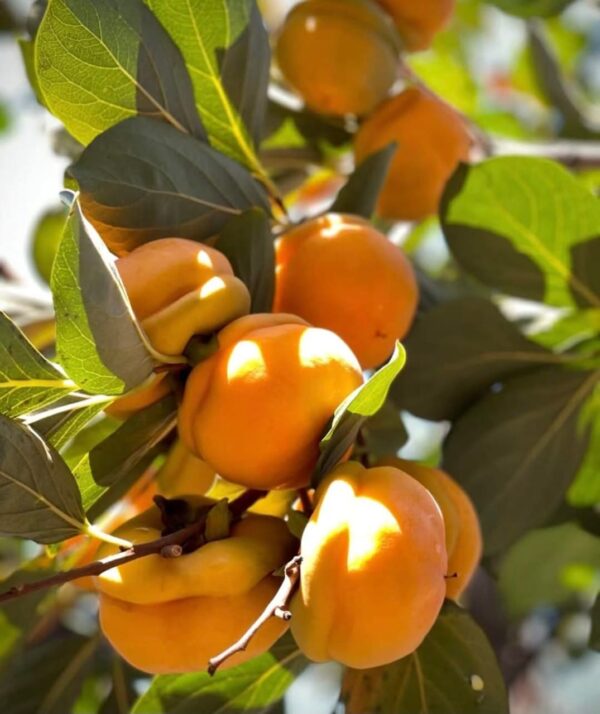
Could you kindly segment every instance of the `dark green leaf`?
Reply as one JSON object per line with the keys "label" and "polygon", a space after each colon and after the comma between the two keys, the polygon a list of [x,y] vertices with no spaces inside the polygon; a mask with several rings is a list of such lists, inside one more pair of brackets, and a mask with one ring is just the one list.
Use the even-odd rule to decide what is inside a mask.
{"label": "dark green leaf", "polygon": [[517,617],[526,615],[532,609],[542,606],[559,606],[565,603],[579,590],[586,589],[585,579],[587,574],[587,588],[593,585],[597,573],[600,568],[600,539],[587,533],[571,522],[554,527],[541,529],[528,533],[513,546],[502,560],[499,573],[499,585],[504,601],[511,615]]}
{"label": "dark green leaf", "polygon": [[481,520],[486,553],[493,554],[504,550],[526,531],[544,523],[559,506],[583,459],[589,440],[588,430],[580,427],[580,411],[600,377],[595,373],[570,371],[558,368],[543,368],[533,372],[512,376],[465,412],[454,424],[444,444],[443,461],[445,469],[464,486],[473,499]]}
{"label": "dark green leaf", "polygon": [[145,0],[181,50],[192,80],[197,107],[213,147],[250,168],[257,175],[264,173],[250,139],[263,119],[269,51],[267,38],[256,19],[251,20],[255,7],[255,0],[213,0],[210,4],[204,0]]}
{"label": "dark green leaf", "polygon": [[[600,125],[588,116],[583,101],[576,95],[576,86],[566,77],[558,57],[544,32],[541,24],[531,22],[528,27],[529,47],[532,67],[538,84],[541,91],[553,109],[559,113],[560,117],[559,135],[564,137],[577,139],[597,137],[600,130]],[[546,6],[552,3],[558,5],[560,0],[546,0]]]}
{"label": "dark green leaf", "polygon": [[377,413],[369,418],[362,427],[361,431],[368,454],[373,457],[395,456],[408,439],[408,435],[400,414],[399,409],[393,401],[388,399]]}
{"label": "dark green leaf", "polygon": [[559,307],[574,307],[573,293],[577,293],[577,304],[600,308],[600,298],[594,286],[575,274],[572,259],[572,250],[600,233],[600,201],[565,169],[553,162],[543,159],[524,157],[498,157],[470,167],[462,165],[449,181],[442,203],[441,214],[442,225],[450,249],[463,268],[488,285],[509,294],[545,302]]}
{"label": "dark green leaf", "polygon": [[10,660],[0,672],[0,700],[5,711],[11,714],[63,714],[70,712],[82,686],[84,679],[91,667],[94,654],[98,646],[98,639],[90,639],[70,633],[57,636],[40,645],[25,649]]}
{"label": "dark green leaf", "polygon": [[285,636],[268,652],[229,670],[219,671],[212,678],[206,673],[160,676],[155,678],[147,692],[139,699],[132,710],[132,714],[233,714],[240,712],[247,714],[266,714],[283,695],[294,679],[298,671],[308,664],[289,635]]}
{"label": "dark green leaf", "polygon": [[127,120],[109,130],[92,142],[71,169],[71,173],[79,183],[82,193],[81,199],[85,214],[100,231],[103,238],[112,246],[126,251],[143,242],[164,237],[177,236],[203,240],[219,232],[231,217],[257,205],[269,213],[269,206],[265,193],[243,167],[207,145],[181,133],[165,124],[139,117]]}
{"label": "dark green leaf", "polygon": [[352,446],[361,427],[369,417],[375,415],[384,404],[389,390],[392,383],[404,366],[406,359],[406,353],[401,344],[397,341],[395,350],[389,361],[369,378],[365,383],[346,398],[336,409],[330,428],[321,440],[320,447],[321,453],[313,474],[313,485],[317,485],[320,481],[337,464],[348,449]]}
{"label": "dark green leaf", "polygon": [[174,428],[176,420],[176,401],[171,395],[164,399],[136,413],[88,452],[66,455],[75,475],[82,495],[83,505],[92,521],[115,501],[120,498],[157,455],[157,447],[167,434]]}
{"label": "dark green leaf", "polygon": [[85,145],[110,127],[129,117],[139,114],[166,121],[173,127],[201,138],[205,136],[194,102],[192,84],[179,49],[141,0],[50,0],[35,40],[35,66],[40,88],[47,107],[61,120],[72,135]]}
{"label": "dark green leaf", "polygon": [[77,485],[71,473],[60,455],[50,447],[29,427],[0,415],[0,534],[32,539],[42,543],[54,543],[78,534],[84,528],[85,518]]}
{"label": "dark green leaf", "polygon": [[473,401],[485,392],[496,381],[540,364],[557,362],[561,359],[524,337],[489,300],[474,297],[453,300],[433,308],[418,318],[404,344],[407,351],[407,365],[392,387],[392,394],[397,405],[422,418],[433,420],[454,419]]}
{"label": "dark green leaf", "polygon": [[340,191],[330,210],[339,213],[349,213],[359,215],[369,219],[375,211],[378,197],[388,172],[389,167],[397,147],[394,142],[383,149],[371,155],[358,166]]}
{"label": "dark green leaf", "polygon": [[577,285],[588,285],[595,295],[600,295],[600,235],[584,242],[579,243],[571,248],[571,261],[573,274],[572,277],[571,290],[575,301],[580,308],[586,308],[589,306],[587,300],[583,299],[577,289]]}
{"label": "dark green leaf", "polygon": [[118,395],[140,384],[152,374],[154,362],[142,338],[122,283],[109,253],[91,225],[84,218],[79,207],[75,207],[69,218],[54,264],[51,281],[57,324],[57,351],[61,363],[70,377],[89,393]]}
{"label": "dark green leaf", "polygon": [[266,214],[260,209],[251,209],[238,216],[232,218],[221,232],[215,247],[227,256],[231,263],[235,273],[247,286],[252,297],[251,310],[254,313],[270,312],[272,308],[275,279],[275,267],[274,240]]}
{"label": "dark green leaf", "polygon": [[269,37],[255,0],[247,4],[249,16],[246,26],[233,43],[222,52],[218,51],[221,80],[227,94],[240,116],[255,146],[260,143],[266,111],[271,59]]}
{"label": "dark green leaf", "polygon": [[346,705],[346,714],[363,714],[374,712],[378,714],[465,714],[508,714],[509,708],[506,689],[493,650],[479,627],[466,612],[453,603],[447,602],[433,628],[416,652],[388,666],[369,670],[347,670],[342,695]]}
{"label": "dark green leaf", "polygon": [[6,416],[16,417],[44,407],[56,402],[75,389],[76,385],[57,369],[41,355],[12,321],[4,313],[0,312],[0,413]]}
{"label": "dark green leaf", "polygon": [[32,242],[33,261],[39,275],[46,283],[50,282],[51,271],[54,260],[62,235],[67,217],[68,211],[62,207],[47,212],[42,216],[35,227]]}
{"label": "dark green leaf", "polygon": [[600,651],[600,593],[597,597],[591,612],[592,626],[590,637],[590,647],[595,650]]}

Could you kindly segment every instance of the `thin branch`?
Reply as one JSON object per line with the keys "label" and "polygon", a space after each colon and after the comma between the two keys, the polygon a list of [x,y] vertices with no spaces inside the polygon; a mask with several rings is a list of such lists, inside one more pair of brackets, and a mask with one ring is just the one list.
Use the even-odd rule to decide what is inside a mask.
{"label": "thin branch", "polygon": [[[183,554],[185,544],[204,531],[206,518],[204,513],[197,521],[186,527],[168,535],[145,543],[136,544],[110,556],[81,567],[58,573],[48,578],[15,586],[0,595],[0,603],[4,602],[44,589],[61,585],[79,578],[98,575],[107,570],[150,555],[160,555],[164,557],[178,557]],[[265,491],[247,490],[229,504],[234,521],[239,519],[248,508],[265,495]]]}
{"label": "thin branch", "polygon": [[538,157],[552,159],[574,170],[600,168],[600,141],[586,141],[568,140],[548,142],[527,142],[499,139],[493,138],[491,142],[491,154],[496,155],[514,155]]}
{"label": "thin branch", "polygon": [[279,589],[262,613],[238,641],[222,652],[209,660],[207,671],[212,676],[223,663],[235,654],[244,651],[258,631],[272,616],[288,621],[291,619],[291,614],[287,608],[289,600],[299,581],[302,556],[296,556],[284,566],[284,579]]}

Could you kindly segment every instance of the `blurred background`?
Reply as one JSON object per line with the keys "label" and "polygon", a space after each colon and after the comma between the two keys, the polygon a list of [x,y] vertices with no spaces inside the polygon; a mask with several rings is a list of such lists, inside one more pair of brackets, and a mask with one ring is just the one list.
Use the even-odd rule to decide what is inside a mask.
{"label": "blurred background", "polygon": [[[409,57],[410,69],[472,120],[505,151],[537,152],[538,143],[600,138],[600,1],[575,0],[560,16],[531,24],[481,0],[460,0],[453,25],[438,37],[432,49]],[[590,627],[587,606],[600,587],[600,541],[569,524],[547,529],[543,539],[535,531],[517,544],[502,564],[498,588],[482,574],[476,583],[477,601],[490,604],[473,612],[494,644],[510,686],[513,714],[598,714],[600,710],[600,656],[585,649]],[[47,250],[59,232],[64,211],[58,198],[70,154],[76,149],[54,118],[38,103],[27,79],[19,38],[26,37],[31,0],[0,0],[0,275],[0,308],[17,314],[24,300],[42,315],[50,306]],[[286,708],[292,714],[331,712],[337,699],[339,671],[337,665],[314,666],[288,691]],[[399,226],[393,230],[420,268],[435,278],[448,269],[448,254],[435,219],[418,226]],[[401,453],[410,458],[432,458],[445,431],[445,424],[428,424],[404,414],[410,437]],[[264,17],[274,33],[293,0],[261,0]],[[93,624],[84,609],[72,615],[72,626],[86,632]],[[600,188],[600,170],[591,170],[578,174],[593,190]],[[15,566],[14,556],[3,549],[2,577]],[[525,303],[508,302],[503,309],[519,313],[529,309]]]}

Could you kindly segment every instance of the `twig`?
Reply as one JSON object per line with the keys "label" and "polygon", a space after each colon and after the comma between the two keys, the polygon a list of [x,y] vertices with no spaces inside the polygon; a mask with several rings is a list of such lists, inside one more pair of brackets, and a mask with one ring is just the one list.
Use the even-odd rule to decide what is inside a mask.
{"label": "twig", "polygon": [[284,580],[273,598],[268,604],[262,613],[248,629],[239,640],[221,653],[209,660],[207,671],[212,676],[223,663],[235,654],[244,651],[258,631],[271,617],[278,617],[287,621],[291,619],[291,614],[287,608],[289,600],[295,589],[300,576],[301,556],[296,556],[284,566]]}
{"label": "twig", "polygon": [[[0,603],[20,597],[36,591],[56,586],[84,577],[98,575],[107,570],[150,555],[160,555],[164,557],[179,557],[183,552],[183,547],[185,543],[203,531],[205,527],[206,513],[195,522],[166,536],[144,543],[136,544],[115,554],[81,567],[58,573],[48,578],[15,586],[0,595]],[[234,521],[239,519],[248,508],[265,495],[265,491],[247,490],[229,504],[230,509]]]}
{"label": "twig", "polygon": [[546,158],[554,160],[574,170],[600,168],[600,142],[568,140],[562,140],[550,142],[527,142],[499,139],[492,139],[492,155],[516,155]]}

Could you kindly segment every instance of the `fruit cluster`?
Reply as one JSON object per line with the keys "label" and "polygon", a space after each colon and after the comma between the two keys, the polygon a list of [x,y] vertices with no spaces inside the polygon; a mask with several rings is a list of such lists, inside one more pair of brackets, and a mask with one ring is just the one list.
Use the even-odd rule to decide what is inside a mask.
{"label": "fruit cluster", "polygon": [[[224,255],[214,248],[183,238],[162,238],[119,253],[116,266],[139,324],[154,351],[178,359],[193,336],[213,336],[213,351],[182,376],[177,438],[149,493],[157,496],[148,509],[149,492],[128,504],[127,516],[109,524],[120,539],[139,544],[153,541],[191,523],[205,523],[205,531],[185,543],[174,556],[161,553],[116,566],[95,577],[92,585],[99,592],[101,629],[118,652],[140,670],[155,673],[192,671],[204,668],[208,659],[236,641],[258,616],[279,588],[281,567],[298,552],[302,558],[299,584],[289,603],[292,633],[303,652],[314,661],[333,659],[357,669],[383,665],[415,651],[434,623],[445,597],[457,598],[469,582],[480,558],[481,538],[476,513],[464,492],[444,472],[395,459],[368,466],[352,460],[349,452],[312,494],[312,505],[307,490],[319,456],[319,442],[337,406],[363,383],[365,371],[381,365],[411,326],[419,292],[411,265],[402,251],[362,218],[332,213],[307,221],[279,235],[276,245],[276,286],[272,313],[250,314],[250,295]],[[315,110],[361,114],[378,108],[359,130],[356,145],[358,158],[396,137],[401,145],[379,208],[386,214],[406,213],[404,203],[417,215],[430,210],[451,167],[468,150],[467,131],[453,111],[420,88],[410,88],[377,108],[393,82],[400,48],[423,48],[448,15],[452,2],[380,2],[381,7],[370,0],[307,0],[291,11],[278,42],[280,68]],[[167,378],[160,377],[111,405],[112,414],[123,417],[153,402],[172,388]],[[243,652],[238,652],[224,664],[233,666],[269,648],[288,626],[283,619],[271,618]],[[219,506],[235,487],[270,493],[239,513]],[[303,510],[308,521],[299,544],[285,522],[290,509]],[[103,545],[98,555],[103,558],[117,552],[116,546]],[[350,43],[355,65],[340,60]],[[311,72],[308,64],[318,58],[320,72]]]}
{"label": "fruit cluster", "polygon": [[426,49],[451,16],[455,0],[305,0],[295,6],[286,19],[277,39],[276,54],[280,71],[289,84],[299,93],[307,106],[317,113],[335,115],[355,114],[362,119],[354,144],[356,158],[359,163],[373,153],[395,142],[397,146],[385,184],[379,198],[378,212],[382,217],[397,220],[419,220],[434,214],[437,210],[445,183],[460,162],[468,159],[472,142],[469,127],[455,110],[419,83],[410,82],[398,93],[392,96],[396,84],[408,74],[402,62],[402,53]]}

